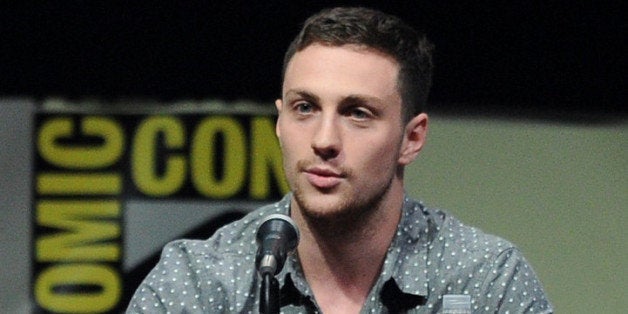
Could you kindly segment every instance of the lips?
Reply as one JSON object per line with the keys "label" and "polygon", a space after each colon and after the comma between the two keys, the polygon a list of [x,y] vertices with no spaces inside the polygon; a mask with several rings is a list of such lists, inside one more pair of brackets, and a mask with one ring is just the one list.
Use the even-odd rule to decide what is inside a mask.
{"label": "lips", "polygon": [[313,167],[305,170],[304,173],[309,183],[315,187],[321,189],[330,189],[335,187],[340,184],[344,177],[341,173],[329,169],[317,167]]}

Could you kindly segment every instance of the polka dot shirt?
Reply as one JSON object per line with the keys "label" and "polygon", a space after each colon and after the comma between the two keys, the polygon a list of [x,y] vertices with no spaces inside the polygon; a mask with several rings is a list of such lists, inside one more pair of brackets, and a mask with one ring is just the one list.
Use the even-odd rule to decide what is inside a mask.
{"label": "polka dot shirt", "polygon": [[[363,305],[361,313],[442,313],[445,295],[469,295],[470,299],[469,307],[472,313],[554,313],[536,274],[517,248],[507,241],[463,224],[443,211],[428,208],[407,197],[404,202],[402,218],[388,252],[380,275]],[[290,195],[278,202],[255,210],[240,220],[223,227],[207,240],[177,240],[165,246],[160,260],[136,291],[126,313],[258,313],[260,279],[255,269],[256,233],[261,220],[272,213],[289,213]],[[280,288],[282,313],[321,313],[319,308],[300,267],[298,255],[289,255],[284,268],[277,276]]]}

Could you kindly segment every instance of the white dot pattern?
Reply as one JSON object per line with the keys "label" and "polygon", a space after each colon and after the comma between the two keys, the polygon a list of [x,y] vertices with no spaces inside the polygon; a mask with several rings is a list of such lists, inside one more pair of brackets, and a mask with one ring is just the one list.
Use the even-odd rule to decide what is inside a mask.
{"label": "white dot pattern", "polygon": [[[361,313],[389,313],[401,311],[408,313],[438,313],[442,311],[442,296],[449,294],[470,294],[473,313],[553,313],[552,308],[536,275],[518,249],[508,242],[465,225],[443,211],[426,208],[419,202],[406,198],[403,207],[403,216],[395,237],[389,249],[379,278],[367,297]],[[137,289],[126,313],[257,313],[259,309],[259,280],[255,267],[255,234],[262,219],[272,213],[288,213],[291,194],[279,202],[260,208],[238,221],[221,228],[209,240],[181,240],[172,242],[164,247],[160,261]],[[321,313],[302,272],[297,255],[291,255],[278,277],[282,295],[282,313]],[[392,294],[383,292],[391,284],[395,287]]]}

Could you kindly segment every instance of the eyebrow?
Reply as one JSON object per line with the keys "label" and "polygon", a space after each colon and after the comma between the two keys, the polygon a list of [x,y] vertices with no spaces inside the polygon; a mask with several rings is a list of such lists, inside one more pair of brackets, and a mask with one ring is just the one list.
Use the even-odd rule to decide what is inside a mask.
{"label": "eyebrow", "polygon": [[291,97],[298,96],[312,102],[319,102],[320,98],[316,95],[305,90],[297,89],[292,89],[287,91],[284,97],[285,98]]}
{"label": "eyebrow", "polygon": [[358,94],[353,94],[347,96],[343,98],[342,103],[361,103],[376,104],[380,104],[384,102],[381,99],[376,97]]}
{"label": "eyebrow", "polygon": [[[372,96],[360,94],[350,94],[342,98],[341,103],[370,103],[381,104],[385,102],[382,99]],[[305,90],[299,89],[292,89],[287,91],[284,97],[285,98],[296,96],[298,96],[313,102],[319,102],[321,98],[312,93]]]}

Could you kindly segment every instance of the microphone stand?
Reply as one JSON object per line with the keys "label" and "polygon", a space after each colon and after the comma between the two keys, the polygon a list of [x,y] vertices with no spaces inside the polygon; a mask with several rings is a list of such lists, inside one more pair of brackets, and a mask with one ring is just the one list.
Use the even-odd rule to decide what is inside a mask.
{"label": "microphone stand", "polygon": [[286,260],[288,253],[296,249],[299,239],[299,234],[297,226],[288,216],[281,214],[274,214],[268,216],[259,226],[256,236],[256,240],[258,247],[255,264],[261,278],[259,312],[265,314],[278,314],[280,309],[279,283],[275,277],[282,269]]}
{"label": "microphone stand", "polygon": [[277,279],[269,272],[265,272],[262,279],[260,292],[261,296],[260,301],[260,313],[267,314],[278,314],[280,309],[279,286]]}

